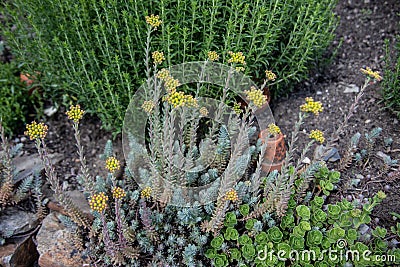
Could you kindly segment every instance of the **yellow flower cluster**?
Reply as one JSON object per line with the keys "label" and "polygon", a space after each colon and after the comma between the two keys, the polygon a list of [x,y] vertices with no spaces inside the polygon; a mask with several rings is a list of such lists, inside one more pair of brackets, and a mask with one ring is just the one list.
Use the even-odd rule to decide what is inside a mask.
{"label": "yellow flower cluster", "polygon": [[240,66],[239,67],[235,67],[236,72],[241,72],[242,70],[242,72],[246,69],[244,67]]}
{"label": "yellow flower cluster", "polygon": [[66,112],[66,114],[70,120],[74,120],[72,121],[77,122],[82,119],[84,112],[84,110],[80,109],[80,105],[75,105],[77,106],[71,106],[69,110],[69,111]]}
{"label": "yellow flower cluster", "polygon": [[27,124],[26,127],[26,131],[23,133],[28,136],[29,136],[30,140],[41,139],[45,138],[46,135],[48,130],[48,126],[41,122],[42,123],[36,123],[38,122],[34,121],[30,124]]}
{"label": "yellow flower cluster", "polygon": [[159,15],[157,15],[151,14],[150,16],[146,16],[145,19],[146,19],[146,23],[153,27],[155,29],[160,26],[162,22],[159,17]]}
{"label": "yellow flower cluster", "polygon": [[179,85],[180,87],[180,83],[178,79],[174,79],[172,76],[168,76],[165,80],[164,87],[165,85],[166,90],[170,93],[174,92]]}
{"label": "yellow flower cluster", "polygon": [[193,96],[189,95],[185,95],[183,92],[173,91],[167,95],[164,99],[166,101],[170,104],[175,108],[186,106],[189,107],[196,107],[198,106],[197,99],[193,98]]}
{"label": "yellow flower cluster", "polygon": [[92,210],[100,213],[106,209],[107,207],[108,196],[106,196],[104,192],[102,192],[91,196],[91,198],[89,200],[89,205]]}
{"label": "yellow flower cluster", "polygon": [[110,157],[106,159],[106,161],[105,165],[106,169],[110,171],[112,173],[113,173],[118,170],[119,170],[120,166],[120,161],[118,160],[114,157]]}
{"label": "yellow flower cluster", "polygon": [[316,140],[316,141],[321,143],[322,144],[325,140],[324,136],[322,131],[318,130],[312,130],[309,136],[309,138]]}
{"label": "yellow flower cluster", "polygon": [[306,99],[305,97],[306,103],[300,106],[301,111],[308,113],[313,113],[316,115],[318,115],[323,110],[322,103],[318,101],[314,101],[312,97],[307,97]]}
{"label": "yellow flower cluster", "polygon": [[275,136],[279,135],[281,132],[280,128],[276,125],[276,124],[272,123],[268,125],[268,129],[269,133]]}
{"label": "yellow flower cluster", "polygon": [[146,112],[150,114],[153,110],[155,106],[155,105],[154,101],[150,100],[146,101],[144,101],[141,107],[142,107],[142,109]]}
{"label": "yellow flower cluster", "polygon": [[217,61],[219,59],[219,55],[214,51],[209,51],[207,54],[209,60],[212,61]]}
{"label": "yellow flower cluster", "polygon": [[231,189],[226,193],[225,198],[226,201],[230,201],[234,202],[239,200],[238,195],[236,191],[237,190]]}
{"label": "yellow flower cluster", "polygon": [[168,69],[162,68],[164,69],[162,69],[159,71],[158,72],[156,75],[156,77],[163,81],[165,81],[170,77],[170,73]]}
{"label": "yellow flower cluster", "polygon": [[259,108],[264,104],[265,104],[267,100],[267,96],[263,95],[263,93],[260,89],[256,89],[253,85],[250,89],[250,91],[248,90],[244,91],[247,96],[247,99],[252,102],[253,102],[255,106]]}
{"label": "yellow flower cluster", "polygon": [[112,192],[113,198],[117,199],[121,199],[126,196],[126,193],[122,188],[118,187],[114,187],[112,190]]}
{"label": "yellow flower cluster", "polygon": [[265,72],[267,80],[270,81],[274,81],[276,78],[277,77],[276,74],[269,70],[266,70]]}
{"label": "yellow flower cluster", "polygon": [[183,92],[173,91],[165,97],[165,101],[166,101],[170,104],[175,108],[184,106],[185,102],[185,95]]}
{"label": "yellow flower cluster", "polygon": [[233,108],[234,112],[238,115],[240,115],[242,111],[240,103],[234,103]]}
{"label": "yellow flower cluster", "polygon": [[163,60],[165,60],[164,54],[163,52],[155,51],[152,54],[152,58],[154,62],[154,64],[161,64]]}
{"label": "yellow flower cluster", "polygon": [[206,107],[201,107],[199,111],[201,115],[205,117],[206,116],[207,116],[209,112],[208,111]]}
{"label": "yellow flower cluster", "polygon": [[380,72],[374,71],[372,71],[372,69],[368,67],[365,68],[367,69],[362,69],[361,67],[360,71],[364,74],[367,75],[372,78],[378,81],[381,81],[382,79],[382,78],[379,73]]}
{"label": "yellow flower cluster", "polygon": [[144,188],[141,192],[141,197],[144,198],[149,198],[151,197],[152,189],[152,188],[148,186]]}
{"label": "yellow flower cluster", "polygon": [[239,63],[244,65],[246,64],[245,59],[245,57],[242,52],[237,52],[235,53],[231,51],[229,51],[228,54],[229,54],[231,58],[228,61],[228,63]]}

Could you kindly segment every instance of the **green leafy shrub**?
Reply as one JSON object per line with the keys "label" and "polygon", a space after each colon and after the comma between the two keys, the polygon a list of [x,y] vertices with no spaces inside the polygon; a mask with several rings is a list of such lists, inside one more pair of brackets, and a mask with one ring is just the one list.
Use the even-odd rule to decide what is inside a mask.
{"label": "green leafy shrub", "polygon": [[386,51],[385,62],[384,75],[382,83],[382,91],[383,99],[387,108],[394,112],[400,119],[400,42],[398,39],[395,46],[395,51],[392,52],[389,46],[389,41],[385,39]]}
{"label": "green leafy shrub", "polygon": [[[16,29],[7,31],[6,35],[13,52],[19,61],[25,63],[26,72],[38,71],[42,72],[41,83],[51,97],[77,97],[79,102],[85,106],[88,112],[95,113],[101,118],[106,128],[120,130],[129,100],[143,80],[146,69],[142,56],[147,38],[144,15],[158,14],[163,22],[158,28],[157,33],[152,37],[153,49],[165,52],[167,66],[184,62],[204,60],[208,51],[216,50],[225,62],[229,56],[228,51],[243,52],[246,57],[246,73],[259,80],[263,79],[265,69],[272,69],[280,77],[271,88],[276,95],[288,93],[291,83],[305,78],[311,62],[320,58],[322,54],[333,38],[333,32],[336,26],[336,19],[333,12],[337,0],[278,1],[246,1],[240,0],[194,1],[190,0],[178,1],[88,1],[18,0],[3,4],[2,14],[6,14],[10,25],[16,25]],[[222,92],[214,88],[211,92],[204,87],[200,92],[214,96],[221,96]]]}
{"label": "green leafy shrub", "polygon": [[30,92],[30,89],[26,87],[26,85],[21,82],[19,76],[19,70],[15,62],[9,63],[0,63],[0,119],[5,130],[5,135],[11,135],[17,131],[22,129],[27,120],[29,114],[34,111],[35,106],[39,112],[40,111],[39,98],[37,92]]}

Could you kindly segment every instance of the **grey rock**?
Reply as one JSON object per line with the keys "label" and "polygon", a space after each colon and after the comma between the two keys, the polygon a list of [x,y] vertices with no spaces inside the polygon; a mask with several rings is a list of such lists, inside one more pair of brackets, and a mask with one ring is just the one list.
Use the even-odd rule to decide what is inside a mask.
{"label": "grey rock", "polygon": [[18,234],[24,233],[35,228],[38,224],[38,220],[33,212],[32,213],[20,210],[14,207],[11,207],[4,210],[0,216],[0,235],[4,237],[11,237]]}

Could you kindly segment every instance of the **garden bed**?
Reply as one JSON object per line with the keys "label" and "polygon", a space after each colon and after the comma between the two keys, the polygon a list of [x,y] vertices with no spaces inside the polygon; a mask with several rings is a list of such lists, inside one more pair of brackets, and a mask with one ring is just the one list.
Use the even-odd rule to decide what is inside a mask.
{"label": "garden bed", "polygon": [[[310,79],[297,85],[294,92],[287,98],[280,98],[271,104],[276,123],[289,140],[296,120],[299,106],[304,102],[304,98],[310,96],[323,103],[324,110],[317,118],[309,118],[301,130],[298,144],[300,148],[308,142],[307,137],[311,129],[317,128],[324,131],[326,137],[333,133],[346,114],[364,80],[359,68],[370,67],[374,70],[383,70],[384,40],[388,38],[392,45],[399,30],[399,18],[400,2],[396,0],[381,2],[340,0],[335,12],[342,18],[336,32],[337,36],[331,50],[333,61],[326,69],[315,71],[311,74]],[[353,164],[341,172],[341,180],[336,191],[329,198],[330,203],[344,198],[352,200],[356,198],[362,200],[375,195],[377,191],[384,190],[388,197],[372,213],[375,225],[389,227],[395,225],[395,220],[391,212],[400,213],[400,187],[397,180],[392,180],[389,175],[394,169],[383,169],[382,153],[396,159],[400,158],[400,122],[393,114],[384,109],[380,92],[380,84],[376,83],[368,88],[360,103],[359,107],[350,121],[345,133],[338,141],[339,152],[342,156],[353,135],[359,131],[362,136],[379,126],[382,130],[368,156],[359,163]],[[55,114],[47,118],[46,124],[50,127],[46,140],[50,153],[64,156],[56,166],[56,171],[64,182],[63,187],[68,190],[80,189],[75,177],[79,172],[79,162],[71,122],[66,118],[64,109],[60,108]],[[96,117],[86,116],[81,122],[80,127],[86,158],[92,174],[106,176],[107,172],[104,168],[104,161],[99,158],[107,141],[112,138],[111,133],[101,130],[101,123]],[[23,156],[36,155],[35,145],[23,135],[22,131],[11,140],[14,144],[23,143]],[[113,142],[117,158],[123,159],[121,137],[117,136]],[[391,145],[387,145],[389,136],[393,140]],[[29,205],[23,205],[20,209],[29,209]],[[330,167],[337,167],[339,163],[335,162]],[[366,141],[361,141],[361,150]]]}

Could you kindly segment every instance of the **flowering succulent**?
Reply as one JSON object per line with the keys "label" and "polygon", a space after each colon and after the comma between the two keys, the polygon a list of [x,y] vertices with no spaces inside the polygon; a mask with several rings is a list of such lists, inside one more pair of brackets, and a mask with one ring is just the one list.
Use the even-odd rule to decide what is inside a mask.
{"label": "flowering succulent", "polygon": [[148,186],[144,188],[141,192],[141,198],[149,198],[151,197],[152,189],[152,188]]}
{"label": "flowering succulent", "polygon": [[209,60],[212,61],[217,61],[219,59],[219,55],[214,51],[209,51],[207,54]]}
{"label": "flowering succulent", "polygon": [[145,19],[146,19],[146,23],[148,24],[155,29],[160,26],[162,22],[159,18],[159,15],[157,15],[151,14],[150,16],[146,16]]}
{"label": "flowering succulent", "polygon": [[126,193],[122,188],[118,187],[114,187],[112,190],[112,192],[113,198],[117,199],[121,199],[126,196]]}
{"label": "flowering succulent", "polygon": [[270,81],[274,81],[276,78],[276,74],[269,70],[266,70],[265,72],[267,80]]}
{"label": "flowering succulent", "polygon": [[152,54],[152,58],[154,62],[154,64],[161,64],[163,60],[165,60],[164,54],[163,52],[155,51]]}
{"label": "flowering succulent", "polygon": [[372,69],[368,67],[364,68],[366,69],[362,69],[361,67],[360,71],[364,74],[376,80],[376,81],[380,81],[382,80],[382,76],[380,76],[380,73],[376,71],[372,71]]}
{"label": "flowering succulent", "polygon": [[168,81],[166,80],[170,77],[170,73],[168,69],[163,68],[162,70],[161,68],[161,70],[157,72],[156,77],[163,81]]}
{"label": "flowering succulent", "polygon": [[75,105],[77,106],[71,106],[69,110],[69,111],[66,112],[66,114],[70,120],[73,120],[74,122],[78,122],[82,119],[84,112],[85,111],[80,108],[80,105]]}
{"label": "flowering succulent", "polygon": [[92,195],[90,199],[89,200],[89,205],[92,210],[100,213],[106,209],[107,207],[108,196],[106,196],[104,192],[100,192],[100,193]]}
{"label": "flowering succulent", "polygon": [[178,79],[174,79],[172,76],[168,76],[165,80],[164,86],[165,86],[167,91],[170,93],[176,90],[177,87],[180,86],[180,83]]}
{"label": "flowering succulent", "polygon": [[306,103],[300,106],[301,111],[304,112],[309,113],[313,113],[316,115],[323,111],[322,103],[319,101],[314,101],[312,97],[307,97],[306,99],[305,97]]}
{"label": "flowering succulent", "polygon": [[225,196],[225,200],[234,202],[239,200],[238,195],[236,191],[237,190],[231,189],[227,192],[226,192]]}
{"label": "flowering succulent", "polygon": [[240,103],[234,103],[233,108],[234,111],[237,115],[241,114],[242,111]]}
{"label": "flowering succulent", "polygon": [[201,115],[205,117],[206,116],[208,115],[208,111],[206,107],[201,107],[199,111]]}
{"label": "flowering succulent", "polygon": [[179,107],[184,106],[185,102],[185,95],[183,92],[173,91],[164,99],[175,108]]}
{"label": "flowering succulent", "polygon": [[267,96],[263,95],[263,93],[260,89],[256,89],[253,85],[249,90],[244,91],[247,96],[247,99],[252,102],[253,102],[255,106],[259,108],[264,104],[265,104],[267,100]]}
{"label": "flowering succulent", "polygon": [[235,53],[231,51],[228,52],[228,53],[230,56],[230,60],[229,58],[228,63],[239,63],[244,65],[246,64],[245,59],[245,57],[242,52],[237,52]]}
{"label": "flowering succulent", "polygon": [[155,105],[154,101],[150,100],[146,101],[144,101],[142,105],[142,109],[146,112],[150,114],[153,110],[155,106]]}
{"label": "flowering succulent", "polygon": [[196,107],[198,106],[197,99],[195,98],[191,95],[185,95],[184,98],[185,102],[184,100],[184,105],[188,107]]}
{"label": "flowering succulent", "polygon": [[281,132],[280,128],[276,125],[276,124],[272,123],[268,125],[268,130],[270,134],[275,136],[280,134]]}
{"label": "flowering succulent", "polygon": [[107,170],[108,170],[112,173],[113,173],[118,170],[120,169],[120,161],[118,160],[114,157],[111,157],[107,158],[105,166]]}
{"label": "flowering succulent", "polygon": [[235,70],[238,72],[241,72],[242,70],[242,72],[246,69],[244,67],[240,66],[236,67],[235,66]]}
{"label": "flowering succulent", "polygon": [[321,143],[322,144],[325,140],[324,135],[323,137],[323,132],[319,130],[312,130],[309,136],[309,138],[313,139]]}
{"label": "flowering succulent", "polygon": [[38,122],[34,121],[30,124],[27,124],[26,127],[26,131],[23,133],[26,135],[30,138],[30,140],[40,139],[44,139],[46,136],[48,130],[48,126],[41,122],[42,123],[36,123]]}

